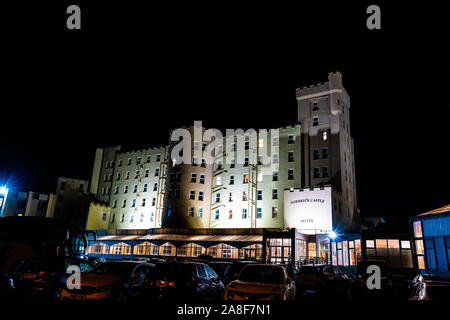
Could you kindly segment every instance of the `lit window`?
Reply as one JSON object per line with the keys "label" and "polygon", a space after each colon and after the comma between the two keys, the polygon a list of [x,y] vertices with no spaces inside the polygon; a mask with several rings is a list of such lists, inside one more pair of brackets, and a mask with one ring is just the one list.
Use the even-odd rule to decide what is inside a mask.
{"label": "lit window", "polygon": [[243,177],[243,183],[246,184],[248,183],[248,174],[244,174]]}
{"label": "lit window", "polygon": [[325,140],[323,141],[327,140],[328,137],[327,132],[328,131],[324,131],[322,134],[322,140]]}
{"label": "lit window", "polygon": [[245,191],[243,191],[242,196],[242,201],[247,201],[248,199],[247,192]]}
{"label": "lit window", "polygon": [[366,247],[369,248],[375,248],[375,241],[373,240],[366,240]]}
{"label": "lit window", "polygon": [[263,176],[262,172],[258,172],[257,179],[258,182],[263,182]]}
{"label": "lit window", "polygon": [[419,221],[414,221],[413,224],[413,230],[414,236],[415,238],[419,238],[423,237],[421,225],[421,222]]}
{"label": "lit window", "polygon": [[221,177],[222,178],[220,175],[216,177],[216,185],[222,185]]}
{"label": "lit window", "polygon": [[404,249],[410,249],[411,247],[410,241],[404,240],[402,240],[401,243],[401,248]]}
{"label": "lit window", "polygon": [[278,207],[272,207],[272,218],[276,218],[278,215]]}
{"label": "lit window", "polygon": [[263,148],[264,146],[264,141],[261,137],[258,142],[258,148]]}
{"label": "lit window", "polygon": [[229,211],[228,219],[232,219],[233,217],[233,213],[231,209]]}

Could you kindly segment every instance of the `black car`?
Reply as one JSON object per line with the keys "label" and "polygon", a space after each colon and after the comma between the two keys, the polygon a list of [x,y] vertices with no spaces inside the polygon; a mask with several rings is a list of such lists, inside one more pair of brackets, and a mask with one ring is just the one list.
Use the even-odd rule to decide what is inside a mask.
{"label": "black car", "polygon": [[161,263],[155,266],[147,276],[143,288],[142,293],[143,299],[175,300],[173,301],[188,300],[196,300],[207,301],[222,300],[224,292],[224,286],[216,272],[210,267],[204,263],[172,261],[172,262]]}
{"label": "black car", "polygon": [[337,266],[327,265],[303,265],[295,276],[295,280],[297,287],[297,296],[300,297],[306,294],[312,294],[329,295],[333,294],[337,297],[342,298],[349,297],[351,292],[351,283],[348,275],[340,270]]}

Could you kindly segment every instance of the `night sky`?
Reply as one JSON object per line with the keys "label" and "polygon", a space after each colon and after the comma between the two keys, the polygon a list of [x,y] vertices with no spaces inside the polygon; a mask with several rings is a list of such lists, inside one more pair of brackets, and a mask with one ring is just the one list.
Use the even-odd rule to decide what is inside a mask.
{"label": "night sky", "polygon": [[[414,215],[450,203],[448,161],[450,64],[449,39],[450,4],[439,5],[402,3],[397,7],[377,1],[340,5],[314,1],[315,5],[286,6],[262,5],[256,2],[251,6],[233,5],[228,2],[176,4],[142,7],[129,1],[93,3],[73,1],[65,4],[21,4],[14,7],[2,5],[0,12],[0,101],[2,137],[0,141],[0,180],[19,190],[53,192],[57,176],[90,179],[95,148],[121,144],[126,149],[167,145],[170,129],[201,119],[206,127],[227,128],[272,128],[296,123],[295,88],[327,81],[328,72],[342,71],[344,84],[351,97],[351,132],[355,141],[357,189],[359,206],[363,216],[383,216],[389,219]],[[82,30],[66,30],[66,6],[79,3],[82,11]],[[382,11],[382,30],[366,29],[366,9],[369,4],[379,4]]]}

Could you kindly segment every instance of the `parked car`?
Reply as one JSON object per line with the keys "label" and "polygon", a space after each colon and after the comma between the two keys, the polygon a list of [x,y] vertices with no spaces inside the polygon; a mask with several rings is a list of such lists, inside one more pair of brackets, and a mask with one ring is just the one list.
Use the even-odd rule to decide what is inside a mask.
{"label": "parked car", "polygon": [[410,287],[410,291],[409,300],[429,300],[450,301],[450,281],[448,278],[444,278],[436,276],[424,274],[425,275],[417,275],[411,283]]}
{"label": "parked car", "polygon": [[278,265],[252,264],[247,264],[240,272],[237,279],[229,283],[225,291],[225,300],[294,300],[296,295],[296,286],[294,280],[288,274],[288,272],[285,267]]}
{"label": "parked car", "polygon": [[13,280],[14,288],[11,293],[15,298],[26,299],[39,299],[60,300],[62,288],[66,285],[67,275],[64,270],[59,273],[55,272],[53,267],[54,263],[48,259],[40,258],[39,257],[19,261],[11,274],[11,279]]}
{"label": "parked car", "polygon": [[124,301],[136,296],[140,295],[145,278],[150,271],[155,265],[153,264],[137,261],[119,261],[115,262],[107,262],[99,265],[91,271],[85,272],[81,274],[81,289],[63,289],[61,295],[62,299],[79,300],[115,300]]}
{"label": "parked car", "polygon": [[209,301],[220,300],[223,298],[224,286],[216,272],[210,267],[204,263],[188,261],[168,261],[170,262],[161,263],[151,270],[145,280],[142,292],[143,297],[148,299],[169,300],[173,300],[177,301],[184,300],[194,300]]}
{"label": "parked car", "polygon": [[318,294],[323,295],[338,294],[339,297],[348,297],[350,294],[350,290],[351,284],[349,276],[345,273],[341,271],[339,267],[330,265],[303,265],[300,269],[295,278],[297,286],[298,298],[306,294]]}
{"label": "parked car", "polygon": [[218,275],[225,286],[232,280],[233,264],[232,262],[220,261],[212,261],[207,264],[218,274]]}
{"label": "parked car", "polygon": [[237,279],[240,272],[246,265],[251,264],[257,264],[260,262],[254,261],[235,261],[229,262],[219,261],[209,262],[209,264],[219,275],[221,279],[225,286],[229,284],[233,280]]}

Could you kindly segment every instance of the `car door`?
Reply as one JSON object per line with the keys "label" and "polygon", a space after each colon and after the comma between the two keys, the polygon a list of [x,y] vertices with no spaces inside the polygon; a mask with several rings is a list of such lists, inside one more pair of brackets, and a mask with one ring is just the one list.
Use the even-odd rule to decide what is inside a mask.
{"label": "car door", "polygon": [[211,267],[207,266],[205,266],[205,270],[210,282],[208,292],[209,292],[212,299],[217,300],[222,298],[224,288],[222,282],[221,282],[219,277],[216,273]]}
{"label": "car door", "polygon": [[196,265],[197,275],[197,297],[201,300],[210,300],[210,294],[211,296],[210,287],[210,281],[208,277],[205,269],[203,265]]}

